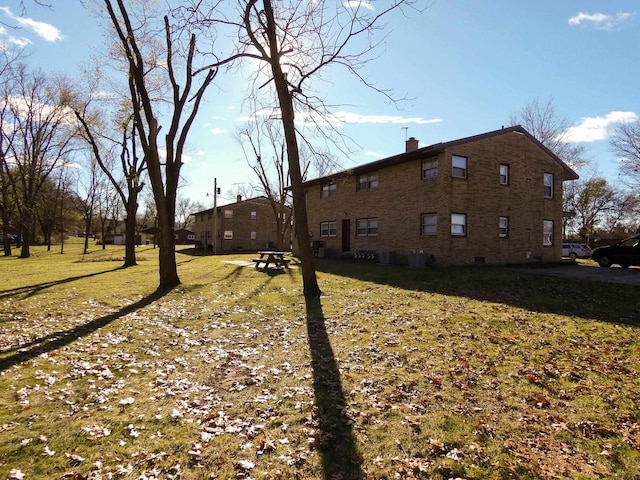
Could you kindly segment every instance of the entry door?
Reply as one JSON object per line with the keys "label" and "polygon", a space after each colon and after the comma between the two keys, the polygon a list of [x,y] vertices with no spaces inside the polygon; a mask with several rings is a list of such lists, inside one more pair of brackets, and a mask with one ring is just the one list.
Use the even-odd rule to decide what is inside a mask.
{"label": "entry door", "polygon": [[350,252],[350,237],[351,239],[350,233],[351,229],[350,228],[350,221],[350,219],[342,220],[342,252]]}

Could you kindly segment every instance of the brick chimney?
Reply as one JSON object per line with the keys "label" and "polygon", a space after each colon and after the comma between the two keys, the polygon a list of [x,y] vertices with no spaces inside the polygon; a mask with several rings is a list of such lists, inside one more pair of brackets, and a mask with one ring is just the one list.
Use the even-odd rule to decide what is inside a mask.
{"label": "brick chimney", "polygon": [[410,137],[410,138],[406,140],[406,152],[409,152],[417,150],[419,146],[419,141],[414,137]]}
{"label": "brick chimney", "polygon": [[242,195],[237,195],[237,201],[239,204],[242,200]]}

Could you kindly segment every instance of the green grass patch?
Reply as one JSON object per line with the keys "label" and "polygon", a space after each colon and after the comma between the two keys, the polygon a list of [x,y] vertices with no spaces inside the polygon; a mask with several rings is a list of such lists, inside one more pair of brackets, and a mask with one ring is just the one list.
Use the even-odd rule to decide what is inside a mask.
{"label": "green grass patch", "polygon": [[123,247],[95,247],[85,256],[80,243],[70,242],[62,255],[36,246],[30,259],[0,257],[0,478],[101,478],[403,479],[640,478],[640,392],[639,287],[603,284],[528,274],[496,267],[414,269],[318,260],[318,277],[324,294],[320,304],[306,311],[298,266],[272,276],[245,265],[253,255],[212,256],[188,249],[177,251],[181,286],[166,294],[157,294],[157,251],[148,245],[138,250],[139,266],[120,269]]}

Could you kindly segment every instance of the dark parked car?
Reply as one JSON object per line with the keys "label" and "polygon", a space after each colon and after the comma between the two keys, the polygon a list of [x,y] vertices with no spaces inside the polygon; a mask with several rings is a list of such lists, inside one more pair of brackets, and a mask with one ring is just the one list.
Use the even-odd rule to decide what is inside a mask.
{"label": "dark parked car", "polygon": [[622,268],[626,268],[631,265],[640,265],[640,234],[634,236],[621,241],[613,245],[599,247],[593,250],[591,257],[602,267],[609,267],[613,264],[619,264]]}

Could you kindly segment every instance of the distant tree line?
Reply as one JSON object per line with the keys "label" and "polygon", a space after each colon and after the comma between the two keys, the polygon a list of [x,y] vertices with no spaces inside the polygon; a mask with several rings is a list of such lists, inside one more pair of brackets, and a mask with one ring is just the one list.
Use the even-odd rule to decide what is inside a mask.
{"label": "distant tree line", "polygon": [[585,178],[564,182],[563,189],[563,233],[566,238],[590,243],[599,237],[618,239],[640,232],[640,126],[640,119],[632,122],[626,122],[616,125],[612,133],[610,142],[612,151],[619,156],[620,184],[612,185],[598,173],[591,170],[585,145],[568,142],[567,133],[571,125],[570,121],[559,113],[552,98],[545,100],[535,98],[527,104],[517,113],[510,115],[508,120],[511,125],[520,124],[524,127],[546,147]]}

